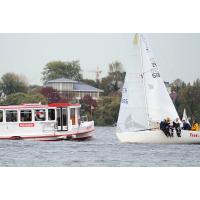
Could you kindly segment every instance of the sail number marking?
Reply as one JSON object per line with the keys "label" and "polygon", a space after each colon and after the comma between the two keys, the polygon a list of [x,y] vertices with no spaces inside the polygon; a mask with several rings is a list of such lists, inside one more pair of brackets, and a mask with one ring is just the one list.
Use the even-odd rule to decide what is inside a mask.
{"label": "sail number marking", "polygon": [[152,75],[153,78],[157,78],[160,77],[160,74],[158,70],[157,65],[154,61],[152,64],[153,68],[151,69]]}
{"label": "sail number marking", "polygon": [[126,99],[122,98],[121,103],[124,104],[128,104],[128,99]]}
{"label": "sail number marking", "polygon": [[150,52],[150,50],[147,43],[146,39],[142,36],[143,42],[145,43],[146,49],[147,54],[148,54],[151,58],[150,59],[151,63],[153,68],[151,69],[152,77],[155,78],[159,78],[160,76],[160,75],[157,65],[154,60],[153,57],[151,57]]}
{"label": "sail number marking", "polygon": [[122,90],[122,96],[121,103],[124,104],[128,104],[128,90],[125,86]]}

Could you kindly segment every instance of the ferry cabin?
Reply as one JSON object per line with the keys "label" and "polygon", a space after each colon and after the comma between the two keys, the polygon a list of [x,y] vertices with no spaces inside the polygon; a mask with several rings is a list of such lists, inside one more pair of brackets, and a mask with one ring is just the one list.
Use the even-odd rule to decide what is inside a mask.
{"label": "ferry cabin", "polygon": [[79,127],[80,117],[80,104],[56,103],[47,105],[33,104],[26,104],[14,106],[0,106],[0,139],[24,139],[45,138],[49,139],[53,138],[64,137],[74,130]]}

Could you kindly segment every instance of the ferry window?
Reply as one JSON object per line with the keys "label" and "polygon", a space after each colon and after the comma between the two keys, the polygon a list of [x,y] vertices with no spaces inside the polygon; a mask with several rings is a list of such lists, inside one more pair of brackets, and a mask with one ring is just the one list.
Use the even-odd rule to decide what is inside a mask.
{"label": "ferry window", "polygon": [[6,122],[17,122],[18,120],[17,110],[7,110],[6,113]]}
{"label": "ferry window", "polygon": [[77,109],[77,115],[79,119],[80,117],[80,108]]}
{"label": "ferry window", "polygon": [[63,126],[67,126],[67,120],[68,122],[67,118],[68,120],[68,114],[67,109],[63,109],[62,111],[63,123],[62,121],[63,125]]}
{"label": "ferry window", "polygon": [[4,111],[0,110],[0,122],[3,122],[3,112]]}
{"label": "ferry window", "polygon": [[28,122],[32,121],[32,111],[30,110],[21,110],[20,113],[20,120],[23,122]]}
{"label": "ferry window", "polygon": [[58,126],[61,126],[61,109],[57,109],[57,118]]}
{"label": "ferry window", "polygon": [[80,117],[80,108],[77,109],[77,114],[78,124],[80,125],[81,120]]}
{"label": "ferry window", "polygon": [[45,121],[46,119],[46,114],[45,109],[38,109],[36,110],[35,111],[35,121]]}
{"label": "ferry window", "polygon": [[71,108],[70,111],[70,118],[72,121],[72,125],[75,125],[75,108]]}
{"label": "ferry window", "polygon": [[50,121],[55,120],[55,109],[48,109],[48,120]]}

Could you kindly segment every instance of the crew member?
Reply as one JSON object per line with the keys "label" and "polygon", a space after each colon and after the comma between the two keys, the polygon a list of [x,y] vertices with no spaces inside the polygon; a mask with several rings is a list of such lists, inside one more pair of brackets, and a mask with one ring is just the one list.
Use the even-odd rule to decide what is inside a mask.
{"label": "crew member", "polygon": [[173,127],[174,127],[176,131],[177,137],[181,137],[181,130],[180,125],[178,117],[174,122],[173,120]]}
{"label": "crew member", "polygon": [[161,120],[160,127],[160,131],[161,129],[168,138],[170,135],[169,128],[169,124],[168,124],[166,119],[165,118],[162,122]]}
{"label": "crew member", "polygon": [[166,119],[167,125],[166,124],[166,129],[168,133],[169,138],[170,137],[173,137],[173,131],[171,121],[169,117]]}
{"label": "crew member", "polygon": [[196,120],[195,120],[192,125],[192,131],[199,131],[200,130],[199,125]]}
{"label": "crew member", "polygon": [[182,122],[182,129],[185,130],[191,130],[191,127],[189,123],[184,120]]}

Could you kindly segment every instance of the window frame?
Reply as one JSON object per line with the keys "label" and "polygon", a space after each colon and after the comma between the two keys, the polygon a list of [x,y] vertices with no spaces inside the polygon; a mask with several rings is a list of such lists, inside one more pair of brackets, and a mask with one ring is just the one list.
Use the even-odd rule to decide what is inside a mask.
{"label": "window frame", "polygon": [[[34,108],[33,111],[34,114],[33,115],[34,122],[43,122],[47,121],[47,109],[43,108]],[[45,115],[43,116],[45,116],[45,120],[36,120],[36,109],[37,111],[44,110],[45,111]]]}
{"label": "window frame", "polygon": [[[23,109],[19,110],[19,118],[20,120],[19,121],[23,123],[28,123],[33,122],[33,110],[31,109]],[[31,111],[31,121],[22,121],[21,118],[21,111]]]}
{"label": "window frame", "polygon": [[4,111],[5,110],[0,110],[0,113],[2,111],[2,121],[0,121],[0,123],[3,123],[5,120]]}
{"label": "window frame", "polygon": [[[12,109],[14,110],[8,109],[10,110],[5,110],[5,122],[8,123],[18,123],[19,121],[19,112],[18,111],[20,110],[14,109],[16,110]],[[11,112],[9,111],[16,111],[17,116],[16,114],[17,117],[17,120],[15,121],[7,121],[7,112]]]}
{"label": "window frame", "polygon": [[[72,125],[76,125],[76,109],[77,108],[74,107],[70,108],[70,120],[72,121]],[[71,114],[73,113],[74,115]],[[72,111],[73,109],[73,112]]]}
{"label": "window frame", "polygon": [[[47,120],[51,122],[55,122],[57,118],[56,113],[56,109],[54,108],[48,108],[47,111]],[[54,120],[50,120],[49,117],[49,110],[54,110]]]}

